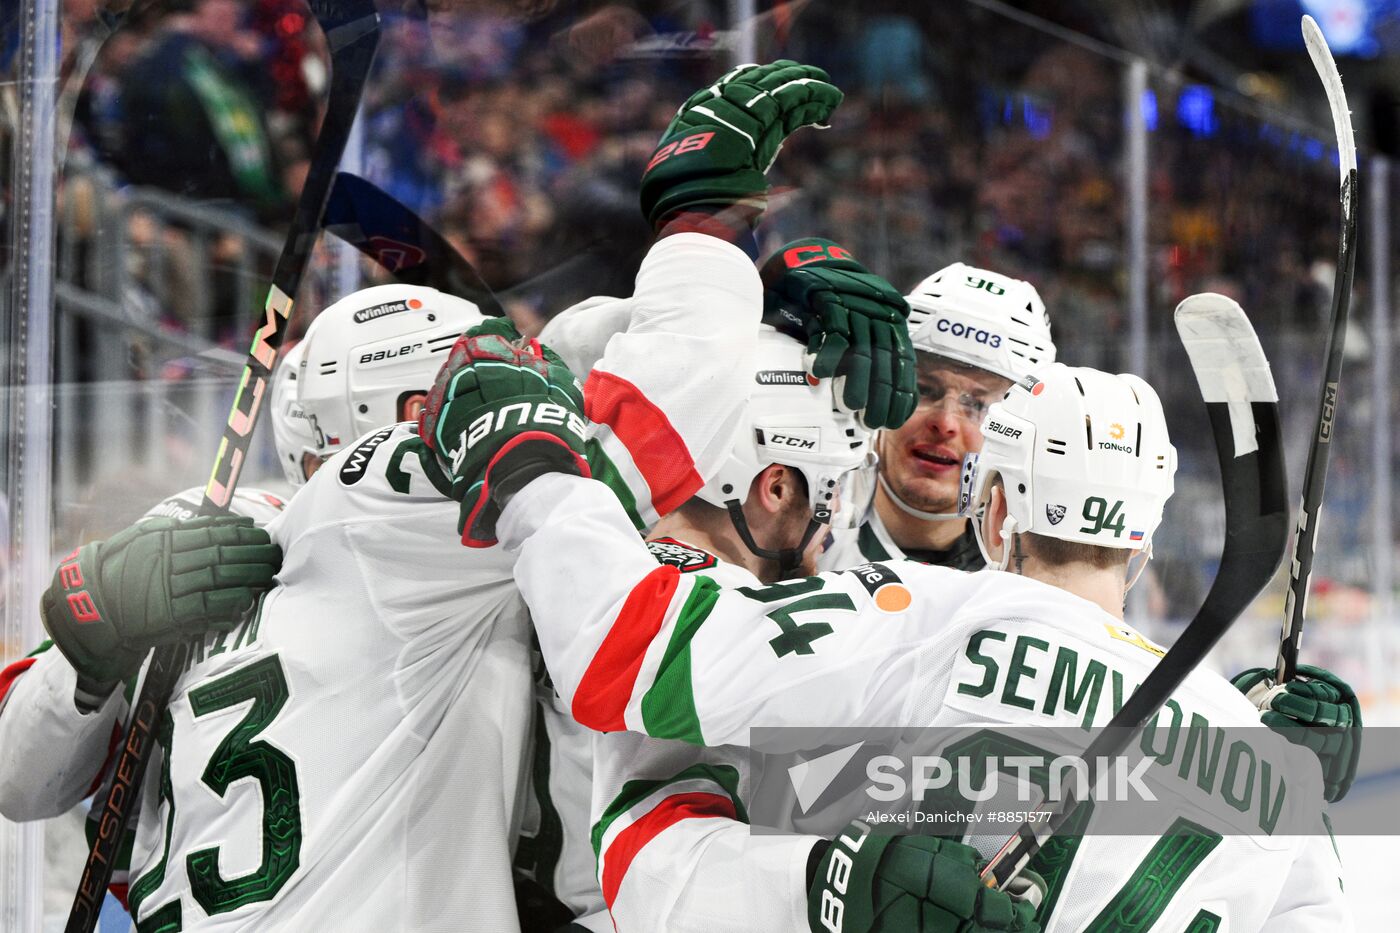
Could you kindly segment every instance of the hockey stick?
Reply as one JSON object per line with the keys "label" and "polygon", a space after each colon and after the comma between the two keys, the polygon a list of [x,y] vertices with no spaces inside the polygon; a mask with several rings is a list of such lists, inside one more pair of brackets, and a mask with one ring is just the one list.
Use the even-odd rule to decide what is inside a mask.
{"label": "hockey stick", "polygon": [[[256,331],[200,509],[205,515],[226,511],[242,466],[299,285],[314,246],[335,170],[345,146],[380,38],[379,16],[372,0],[308,0],[312,14],[325,35],[330,52],[332,79],[323,120],[292,223],[274,271],[263,323]],[[154,651],[139,698],[135,703],[110,790],[104,802],[99,824],[65,928],[66,933],[91,933],[113,870],[117,846],[124,833],[149,760],[153,736],[183,665],[184,645],[165,645]]]}
{"label": "hockey stick", "polygon": [[[1080,757],[1088,764],[1088,788],[1099,781],[1099,760],[1120,754],[1136,732],[1166,701],[1273,576],[1284,555],[1288,522],[1286,482],[1276,390],[1264,353],[1245,314],[1231,298],[1204,293],[1184,300],[1176,310],[1177,329],[1187,350],[1208,411],[1219,459],[1226,515],[1225,541],[1218,573],[1200,609],[1174,645]],[[981,873],[988,886],[1004,889],[1074,812],[1078,802],[1071,791],[1061,801],[1047,801],[1041,812],[1050,811],[1048,821],[1025,821]]]}
{"label": "hockey stick", "polygon": [[346,172],[337,172],[324,216],[324,228],[369,257],[405,284],[427,286],[474,302],[483,314],[495,317],[505,316],[500,303],[474,267],[439,233],[403,204],[368,180]]}
{"label": "hockey stick", "polygon": [[1311,16],[1303,16],[1302,27],[1306,47],[1326,91],[1339,149],[1341,221],[1337,267],[1334,280],[1330,324],[1316,430],[1309,448],[1298,515],[1276,671],[1276,684],[1292,679],[1295,674],[1308,597],[1334,427],[1349,306],[1355,270],[1357,237],[1358,173],[1354,136],[1347,102],[1336,64],[1321,32]]}

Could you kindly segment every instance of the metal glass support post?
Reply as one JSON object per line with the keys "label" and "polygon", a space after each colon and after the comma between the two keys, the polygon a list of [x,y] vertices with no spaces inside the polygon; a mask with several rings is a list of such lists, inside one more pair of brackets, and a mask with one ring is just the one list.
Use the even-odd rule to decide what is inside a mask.
{"label": "metal glass support post", "polygon": [[[55,214],[55,159],[60,0],[23,0],[19,78],[20,120],[13,167],[14,212],[8,238],[12,245],[10,311],[7,322],[9,357],[2,361],[5,371],[5,453],[4,494],[9,513],[5,546],[10,562],[0,634],[0,661],[9,661],[37,643],[43,631],[37,613],[39,595],[50,577],[52,334]],[[16,825],[0,820],[0,929],[36,930],[42,927],[43,824]]]}
{"label": "metal glass support post", "polygon": [[[1124,71],[1125,175],[1126,202],[1124,222],[1127,282],[1128,352],[1127,371],[1150,380],[1148,361],[1148,162],[1147,130],[1143,101],[1147,90],[1148,66],[1144,59],[1133,58]],[[1129,593],[1126,605],[1127,621],[1141,628],[1147,620],[1146,586],[1137,586]]]}
{"label": "metal glass support post", "polygon": [[1372,365],[1371,370],[1373,491],[1371,504],[1372,616],[1368,641],[1369,672],[1373,686],[1382,687],[1388,683],[1390,670],[1387,661],[1388,630],[1393,626],[1393,562],[1391,466],[1392,439],[1391,374],[1392,341],[1390,324],[1391,284],[1390,255],[1390,162],[1384,156],[1373,156],[1369,161],[1367,185],[1369,200],[1366,210],[1371,225],[1367,235],[1370,260],[1370,287],[1372,307]]}

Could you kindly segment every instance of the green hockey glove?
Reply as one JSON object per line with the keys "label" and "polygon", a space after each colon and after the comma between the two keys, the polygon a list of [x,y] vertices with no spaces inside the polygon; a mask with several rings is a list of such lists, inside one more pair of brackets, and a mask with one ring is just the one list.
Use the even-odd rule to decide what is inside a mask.
{"label": "green hockey glove", "polygon": [[1325,798],[1330,802],[1341,800],[1349,790],[1355,778],[1362,738],[1362,721],[1360,705],[1351,687],[1343,680],[1325,669],[1309,665],[1298,665],[1299,677],[1275,688],[1272,669],[1256,668],[1243,672],[1231,681],[1261,710],[1263,723],[1295,744],[1307,747],[1317,755],[1323,772]]}
{"label": "green hockey glove", "polygon": [[79,692],[98,704],[116,685],[137,672],[147,652],[155,645],[234,626],[260,595],[270,589],[281,564],[281,549],[247,517],[223,515],[181,521],[171,518],[148,518],[106,540],[80,547],[61,561],[52,583],[41,598],[42,622],[56,646],[77,671]]}
{"label": "green hockey glove", "polygon": [[845,249],[828,239],[810,238],[790,242],[778,250],[762,267],[765,296],[764,322],[806,342],[812,376],[836,379],[836,400],[845,410],[861,412],[862,421],[871,429],[900,427],[913,412],[917,401],[916,363],[907,323],[910,308],[904,297],[889,282],[866,269]]}
{"label": "green hockey glove", "polygon": [[419,424],[420,434],[451,478],[451,496],[461,503],[458,529],[464,546],[485,548],[496,543],[495,525],[509,497],[538,475],[548,472],[566,472],[587,477],[590,473],[584,454],[586,420],[581,386],[560,358],[537,341],[520,338],[508,324],[492,320],[466,332],[455,344],[425,402]]}
{"label": "green hockey glove", "polygon": [[802,126],[825,124],[843,96],[823,70],[784,59],[765,65],[745,64],[730,70],[713,85],[693,94],[681,107],[664,134],[643,175],[641,183],[641,210],[655,228],[669,215],[680,210],[717,210],[739,204],[753,209],[749,221],[754,223],[765,205],[768,186],[766,175],[785,139]]}
{"label": "green hockey glove", "polygon": [[821,860],[809,891],[809,925],[812,933],[990,933],[1003,930],[1012,933],[1038,933],[1040,926],[1033,918],[1044,895],[1045,883],[1035,873],[1022,871],[1011,894],[986,887],[978,875],[981,858],[976,849],[950,840],[920,836],[876,836],[864,822],[851,823],[832,843]]}

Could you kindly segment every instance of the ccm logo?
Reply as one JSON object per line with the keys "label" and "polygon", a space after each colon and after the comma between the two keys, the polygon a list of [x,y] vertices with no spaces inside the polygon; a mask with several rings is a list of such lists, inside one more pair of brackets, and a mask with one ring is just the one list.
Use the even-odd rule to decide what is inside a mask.
{"label": "ccm logo", "polygon": [[451,454],[453,473],[457,471],[466,453],[491,433],[504,429],[510,424],[513,416],[515,426],[523,426],[529,423],[563,426],[582,439],[584,435],[585,427],[583,419],[576,413],[559,404],[550,402],[520,402],[480,414],[460,435],[458,449]]}
{"label": "ccm logo", "polygon": [[706,132],[691,135],[675,142],[668,143],[657,150],[647,167],[647,171],[673,156],[704,149],[714,136],[714,132]]}
{"label": "ccm logo", "polygon": [[999,434],[1013,440],[1017,439],[1023,434],[1022,430],[993,421],[988,421],[985,430],[989,432]]}
{"label": "ccm logo", "polygon": [[941,317],[937,323],[936,328],[939,332],[949,333],[953,336],[967,339],[996,348],[1001,345],[1002,339],[1000,335],[986,330],[969,326],[960,322],[953,322]]}
{"label": "ccm logo", "polygon": [[795,268],[826,259],[854,261],[852,254],[847,250],[837,245],[825,246],[817,244],[810,244],[791,248],[784,252],[783,259],[787,268]]}
{"label": "ccm logo", "polygon": [[770,435],[770,444],[792,448],[806,450],[810,450],[815,449],[817,443],[813,440],[792,435],[774,433]]}
{"label": "ccm logo", "polygon": [[359,358],[359,363],[362,364],[411,355],[424,346],[421,342],[394,349],[377,351],[364,354]]}

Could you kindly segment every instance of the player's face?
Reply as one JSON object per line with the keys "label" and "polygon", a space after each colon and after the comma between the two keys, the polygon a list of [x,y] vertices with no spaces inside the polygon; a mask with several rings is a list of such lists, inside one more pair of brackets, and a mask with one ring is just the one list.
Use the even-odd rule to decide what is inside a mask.
{"label": "player's face", "polygon": [[988,406],[1002,398],[1011,381],[983,370],[958,365],[920,352],[918,371],[919,401],[914,414],[900,429],[885,432],[880,440],[881,472],[900,499],[916,509],[945,514],[956,510],[960,488],[961,463],[965,453],[980,451],[982,445],[981,422]]}

